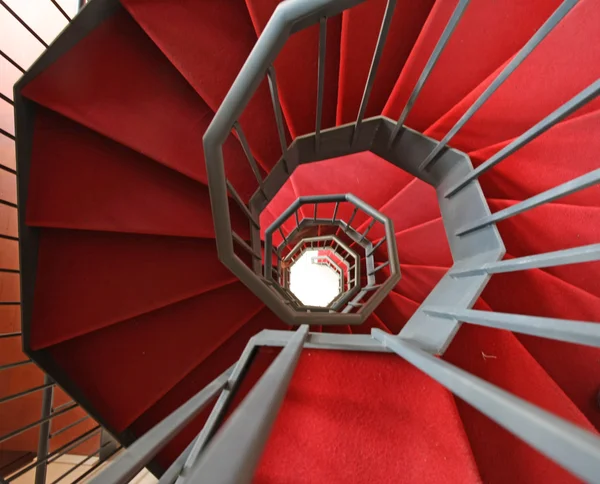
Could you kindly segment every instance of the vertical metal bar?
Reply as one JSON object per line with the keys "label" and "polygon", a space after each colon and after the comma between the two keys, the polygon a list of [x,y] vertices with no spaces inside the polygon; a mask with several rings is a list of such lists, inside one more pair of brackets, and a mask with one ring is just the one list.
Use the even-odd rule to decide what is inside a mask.
{"label": "vertical metal bar", "polygon": [[370,256],[385,242],[386,238],[387,237],[384,237],[378,241],[365,255],[365,257],[369,257]]}
{"label": "vertical metal bar", "polygon": [[372,220],[367,227],[364,233],[361,235],[360,242],[362,242],[366,237],[374,225],[376,221],[377,220],[373,219]]}
{"label": "vertical metal bar", "polygon": [[297,209],[294,213],[295,217],[296,226],[296,230],[299,226],[299,220],[298,211]]}
{"label": "vertical metal bar", "polygon": [[239,484],[250,483],[286,392],[308,334],[308,325],[301,325],[274,361],[230,418],[203,454],[199,463],[190,477],[190,482],[229,482]]}
{"label": "vertical metal bar", "polygon": [[421,91],[453,32],[468,5],[470,0],[460,0],[452,14],[445,28],[413,89],[412,93],[399,118],[388,142],[388,149],[390,149],[396,139],[398,134],[402,128],[417,98]]}
{"label": "vertical metal bar", "polygon": [[353,213],[352,213],[350,218],[346,225],[348,227],[350,227],[352,222],[354,219],[358,211],[358,207],[355,207]]}
{"label": "vertical metal bar", "polygon": [[104,462],[113,455],[118,447],[117,441],[108,433],[106,429],[102,429],[100,436],[100,442],[101,446],[99,450],[99,461]]}
{"label": "vertical metal bar", "polygon": [[335,222],[337,214],[339,208],[340,202],[336,202],[334,209],[332,220],[332,222]]}
{"label": "vertical metal bar", "polygon": [[600,438],[508,392],[417,348],[411,343],[377,329],[372,329],[372,336],[393,351],[501,426],[574,474],[589,482],[597,482],[600,475]]}
{"label": "vertical metal bar", "polygon": [[69,23],[71,20],[71,18],[69,16],[60,5],[57,1],[58,0],[50,0],[51,2],[57,9],[67,20]]}
{"label": "vertical metal bar", "polygon": [[4,0],[0,0],[0,6],[4,7],[9,14],[14,18],[37,40],[46,48],[48,48],[48,44],[18,15],[8,6]]}
{"label": "vertical metal bar", "polygon": [[262,257],[260,253],[254,251],[236,232],[232,232],[232,236],[234,241],[239,244],[242,248],[252,256],[257,259],[262,259]]}
{"label": "vertical metal bar", "polygon": [[282,227],[279,227],[278,230],[279,231],[281,235],[283,240],[283,244],[286,245],[287,245],[287,239],[282,229]]}
{"label": "vertical metal bar", "polygon": [[541,193],[526,200],[482,218],[457,230],[456,235],[461,236],[491,224],[519,214],[543,204],[592,186],[600,183],[600,169],[596,169],[584,175],[551,189]]}
{"label": "vertical metal bar", "polygon": [[45,484],[47,471],[47,464],[44,460],[46,459],[49,447],[50,429],[50,422],[49,418],[53,404],[54,385],[51,385],[53,381],[48,375],[44,375],[44,385],[50,385],[45,388],[42,395],[41,416],[42,423],[39,429],[39,436],[37,452],[37,461],[44,461],[41,465],[36,468],[34,484]]}
{"label": "vertical metal bar", "polygon": [[470,182],[475,179],[542,134],[559,122],[578,109],[598,96],[600,92],[600,78],[583,90],[546,117],[495,154],[475,169],[454,185],[445,193],[445,197],[447,198],[455,194]]}
{"label": "vertical metal bar", "polygon": [[259,190],[265,198],[268,198],[265,192],[264,187],[263,179],[261,175],[260,170],[256,161],[252,153],[248,142],[239,122],[236,122],[233,127],[235,132],[244,152],[259,186]]}
{"label": "vertical metal bar", "polygon": [[394,11],[396,4],[396,0],[388,0],[385,12],[383,18],[376,46],[364,90],[356,122],[354,128],[352,140],[352,145],[357,141],[359,133],[367,107],[381,58],[393,16]]}
{"label": "vertical metal bar", "polygon": [[513,58],[478,98],[459,120],[436,146],[432,152],[426,157],[419,167],[420,170],[425,170],[453,137],[516,69],[567,14],[580,0],[565,0],[558,8]]}
{"label": "vertical metal bar", "polygon": [[318,203],[314,203],[314,216],[313,220],[316,220],[317,218],[317,211]]}
{"label": "vertical metal bar", "polygon": [[327,20],[327,17],[323,17],[320,19],[319,30],[319,41],[318,64],[318,77],[317,100],[316,120],[315,141],[315,151],[318,153],[320,149],[321,131],[324,90],[325,75],[326,57]]}
{"label": "vertical metal bar", "polygon": [[284,120],[279,97],[274,67],[270,66],[267,71],[267,76],[271,94],[274,111],[278,133],[280,143],[282,151],[282,157],[285,169],[289,175],[289,167],[286,160],[287,152],[287,143],[285,131]]}
{"label": "vertical metal bar", "polygon": [[244,202],[239,194],[232,185],[229,180],[226,180],[226,184],[229,191],[232,197],[240,208],[246,217],[249,221],[255,228],[260,229],[260,225],[249,209]]}

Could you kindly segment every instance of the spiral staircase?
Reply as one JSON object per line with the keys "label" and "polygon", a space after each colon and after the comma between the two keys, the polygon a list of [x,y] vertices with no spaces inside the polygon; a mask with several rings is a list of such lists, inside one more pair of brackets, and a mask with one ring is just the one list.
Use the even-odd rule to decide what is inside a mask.
{"label": "spiral staircase", "polygon": [[[545,0],[492,2],[487,0],[227,0],[91,0],[15,86],[22,319],[25,352],[129,450],[94,482],[126,482],[146,465],[164,482],[577,482],[600,482],[600,330],[600,243],[600,135],[600,6],[596,0]],[[306,307],[289,293],[285,264],[309,238],[341,273],[340,298],[326,308]],[[342,254],[356,253],[355,265]]]}

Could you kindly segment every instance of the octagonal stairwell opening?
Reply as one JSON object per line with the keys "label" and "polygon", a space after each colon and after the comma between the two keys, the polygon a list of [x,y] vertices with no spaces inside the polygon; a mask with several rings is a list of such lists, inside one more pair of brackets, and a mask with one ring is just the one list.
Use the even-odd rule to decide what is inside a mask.
{"label": "octagonal stairwell opening", "polygon": [[290,268],[290,290],[303,304],[308,306],[327,307],[340,293],[340,285],[342,282],[342,275],[327,264],[319,262],[319,249],[305,251],[293,264]]}

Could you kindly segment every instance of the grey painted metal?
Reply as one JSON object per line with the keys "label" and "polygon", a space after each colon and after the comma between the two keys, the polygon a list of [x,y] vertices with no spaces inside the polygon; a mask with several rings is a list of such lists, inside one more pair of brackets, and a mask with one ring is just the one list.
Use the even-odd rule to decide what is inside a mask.
{"label": "grey painted metal", "polygon": [[49,438],[53,438],[76,426],[80,423],[89,419],[90,417],[91,416],[87,415],[83,417],[53,432],[49,435]]}
{"label": "grey painted metal", "polygon": [[260,229],[260,225],[258,221],[250,211],[246,204],[243,201],[240,196],[231,183],[227,179],[227,185],[228,189],[234,200],[248,219],[251,224]]}
{"label": "grey painted metal", "polygon": [[98,451],[99,462],[103,462],[109,459],[116,451],[119,446],[118,442],[116,440],[106,429],[102,429],[100,433],[100,447]]}
{"label": "grey painted metal", "polygon": [[377,329],[372,329],[373,337],[444,386],[456,395],[534,448],[574,474],[590,482],[600,482],[600,438],[586,431],[479,378],[423,351],[406,341]]}
{"label": "grey painted metal", "polygon": [[46,48],[48,48],[48,44],[17,14],[8,6],[4,0],[0,0],[0,6],[4,7],[4,9],[24,27],[28,32]]}
{"label": "grey painted metal", "polygon": [[[44,375],[44,385],[48,386],[44,390],[42,396],[41,413],[40,417],[43,421],[40,426],[39,432],[37,454],[37,460],[42,461],[47,456],[49,448],[50,426],[50,420],[46,418],[50,416],[53,404],[54,386],[52,385],[53,381],[48,375]],[[45,484],[47,472],[47,465],[44,461],[40,466],[36,467],[34,480],[35,484]]]}
{"label": "grey painted metal", "polygon": [[13,394],[0,398],[0,404],[4,403],[8,401],[16,399],[21,397],[50,387],[56,385],[52,381],[51,383],[45,384],[35,387]]}
{"label": "grey painted metal", "polygon": [[424,311],[431,316],[516,332],[545,338],[591,346],[600,347],[600,322],[587,322],[513,314],[473,310],[455,310],[451,307],[443,308],[425,307]]}
{"label": "grey painted metal", "polygon": [[561,185],[541,193],[526,200],[477,220],[467,224],[457,230],[456,235],[461,236],[468,234],[481,228],[506,219],[519,214],[536,207],[576,192],[600,183],[600,169],[596,169]]}
{"label": "grey painted metal", "polygon": [[[228,420],[214,440],[210,443],[190,478],[190,482],[214,482],[243,484],[251,482],[256,467],[278,413],[299,358],[308,333],[308,326],[304,325],[298,328],[288,343]],[[232,454],[236,459],[231,459]]]}
{"label": "grey painted metal", "polygon": [[282,157],[287,174],[290,172],[289,167],[286,160],[288,143],[286,137],[286,129],[284,125],[284,119],[281,107],[277,85],[275,70],[271,65],[267,71],[267,76],[271,94],[275,117],[278,134],[282,152]]}
{"label": "grey painted metal", "polygon": [[0,134],[1,134],[9,139],[14,141],[15,140],[15,136],[7,131],[1,128],[0,129]]}
{"label": "grey painted metal", "polygon": [[327,28],[327,17],[322,17],[319,21],[319,41],[318,64],[318,76],[317,99],[315,138],[315,150],[318,152],[320,148],[320,140],[322,121],[323,100],[324,94],[325,71],[326,63],[326,50]]}
{"label": "grey painted metal", "polygon": [[[53,484],[57,484],[80,467],[85,464],[90,460],[103,451],[110,447],[106,444],[105,444],[95,451],[74,465],[64,473],[55,480],[50,483]],[[114,450],[110,449],[108,450],[112,453],[110,455],[114,454]]]}
{"label": "grey painted metal", "polygon": [[361,128],[370,97],[381,58],[395,9],[396,4],[396,0],[387,0],[387,4],[380,29],[377,42],[369,71],[357,117],[355,124],[351,143],[354,145],[358,139],[359,132]]}
{"label": "grey painted metal", "polygon": [[505,81],[558,24],[580,0],[564,0],[562,3],[548,19],[519,51],[477,99],[473,104],[449,131],[437,145],[431,153],[424,159],[419,168],[423,170],[427,169],[441,151],[445,148],[447,144],[454,136]]}
{"label": "grey painted metal", "polygon": [[64,11],[64,10],[57,1],[58,0],[50,0],[51,2],[57,9],[66,19],[69,23],[71,20],[70,16]]}
{"label": "grey painted metal", "polygon": [[0,56],[1,56],[22,73],[26,73],[25,69],[20,66],[20,65],[4,52],[1,49],[0,52]]}
{"label": "grey painted metal", "polygon": [[4,435],[0,437],[0,443],[8,440],[30,429],[34,428],[51,420],[69,411],[78,406],[77,404],[73,404],[59,411],[58,411],[45,416],[40,419],[36,421],[21,427]]}
{"label": "grey painted metal", "polygon": [[103,473],[92,480],[92,484],[121,483],[127,483],[165,446],[195,417],[199,414],[202,409],[226,386],[232,367],[223,373],[203,389],[154,427],[127,449],[125,453],[116,461],[111,464]]}
{"label": "grey painted metal", "polygon": [[23,468],[8,478],[6,482],[12,482],[28,472],[42,465],[53,462],[66,453],[97,434],[100,432],[100,426],[96,426],[83,434],[46,455],[42,460],[37,460],[33,463]]}
{"label": "grey painted metal", "polygon": [[470,0],[460,0],[456,6],[452,14],[426,64],[417,82],[414,87],[412,92],[393,130],[388,142],[388,148],[390,150],[404,124],[416,100],[445,47],[449,39],[468,5]]}
{"label": "grey painted metal", "polygon": [[492,156],[459,182],[449,189],[445,194],[446,197],[450,197],[456,193],[471,181],[475,179],[542,134],[559,122],[590,101],[597,97],[600,92],[600,78],[572,98],[542,120]]}
{"label": "grey painted metal", "polygon": [[58,412],[64,409],[65,408],[70,406],[77,402],[75,402],[71,400],[54,408],[51,409],[51,412],[54,413]]}
{"label": "grey painted metal", "polygon": [[[389,352],[391,351],[383,346],[369,335],[357,334],[321,333],[314,333],[310,332],[303,348],[310,349],[334,350],[347,351],[374,352]],[[273,330],[264,330],[255,336],[255,344],[258,346],[281,347],[286,345],[294,333],[289,331]]]}
{"label": "grey painted metal", "polygon": [[195,442],[197,438],[192,440],[188,445],[184,451],[177,457],[167,469],[160,477],[157,484],[174,484],[180,475],[184,465]]}
{"label": "grey painted metal", "polygon": [[20,332],[14,332],[10,333],[1,333],[0,335],[0,339],[17,337],[21,336],[22,333]]}
{"label": "grey painted metal", "polygon": [[244,241],[242,237],[240,237],[237,233],[233,232],[232,231],[232,236],[233,240],[245,250],[249,254],[257,259],[261,259],[261,255],[257,252],[254,251],[252,247],[251,247]]}
{"label": "grey painted metal", "polygon": [[235,365],[228,379],[227,385],[223,388],[211,411],[211,412],[202,429],[194,441],[181,472],[181,476],[177,480],[178,483],[183,483],[193,468],[198,462],[201,454],[215,433],[219,424],[221,423],[226,411],[237,391],[241,382],[242,377],[250,365],[255,354],[256,346],[256,337],[252,337],[246,345],[242,354]]}
{"label": "grey painted metal", "polygon": [[472,268],[465,268],[459,271],[450,271],[451,277],[466,277],[474,275],[502,273],[538,268],[552,267],[556,266],[596,261],[600,260],[600,244],[593,244],[585,246],[517,258],[505,260],[493,263],[487,263],[481,266]]}
{"label": "grey painted metal", "polygon": [[254,175],[259,186],[260,192],[266,197],[264,193],[263,179],[261,175],[260,170],[256,161],[252,153],[250,148],[246,137],[238,121],[232,126],[240,143]]}
{"label": "grey painted metal", "polygon": [[1,93],[0,94],[0,99],[1,99],[11,105],[14,105],[14,101],[5,95]]}
{"label": "grey painted metal", "polygon": [[32,361],[30,360],[24,360],[22,361],[16,362],[0,366],[0,371],[6,370],[26,365],[32,363]]}

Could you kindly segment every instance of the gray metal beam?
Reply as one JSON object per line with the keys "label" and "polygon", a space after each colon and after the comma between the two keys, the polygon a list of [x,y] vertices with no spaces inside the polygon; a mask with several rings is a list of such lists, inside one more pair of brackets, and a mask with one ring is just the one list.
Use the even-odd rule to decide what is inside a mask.
{"label": "gray metal beam", "polygon": [[431,316],[505,330],[551,339],[596,347],[600,347],[600,322],[589,322],[530,316],[524,315],[473,310],[456,310],[451,307],[425,307],[424,312]]}
{"label": "gray metal beam", "polygon": [[461,236],[495,223],[519,214],[536,207],[600,183],[600,169],[596,169],[572,180],[530,198],[505,209],[499,211],[475,221],[462,227],[457,230],[456,235]]}
{"label": "gray metal beam", "polygon": [[468,5],[470,0],[460,0],[456,6],[451,16],[427,62],[417,82],[414,87],[409,99],[402,112],[389,138],[388,145],[389,150],[396,139],[398,134],[402,128],[416,100],[445,47],[449,39]]}
{"label": "gray metal beam", "polygon": [[578,2],[580,0],[565,0],[548,19],[519,51],[478,98],[453,127],[449,131],[420,165],[418,169],[423,170],[427,169],[440,152],[445,148],[447,144],[454,136],[505,81],[558,24]]}
{"label": "gray metal beam", "polygon": [[488,159],[474,170],[457,183],[447,190],[444,196],[447,198],[455,194],[470,182],[475,179],[542,134],[559,122],[590,101],[597,97],[600,92],[600,79],[599,79],[583,90],[535,125]]}
{"label": "gray metal beam", "polygon": [[257,465],[274,423],[301,353],[308,331],[308,326],[302,325],[295,333],[277,357],[206,449],[190,477],[190,482],[232,483],[241,484],[251,482]]}
{"label": "gray metal beam", "polygon": [[600,260],[600,244],[592,244],[585,246],[528,256],[491,263],[486,263],[478,267],[470,268],[462,268],[459,270],[452,270],[449,274],[453,277],[466,277],[474,275],[502,273],[531,269],[557,266],[596,261]]}
{"label": "gray metal beam", "polygon": [[568,422],[473,375],[431,355],[417,348],[408,342],[373,328],[372,333],[373,337],[441,384],[456,395],[543,454],[579,477],[590,482],[600,482],[600,438]]}
{"label": "gray metal beam", "polygon": [[126,452],[103,472],[92,480],[91,484],[124,484],[129,482],[142,468],[184,428],[188,425],[191,420],[199,414],[202,410],[226,385],[233,367],[223,373],[203,389],[154,427],[128,448]]}

